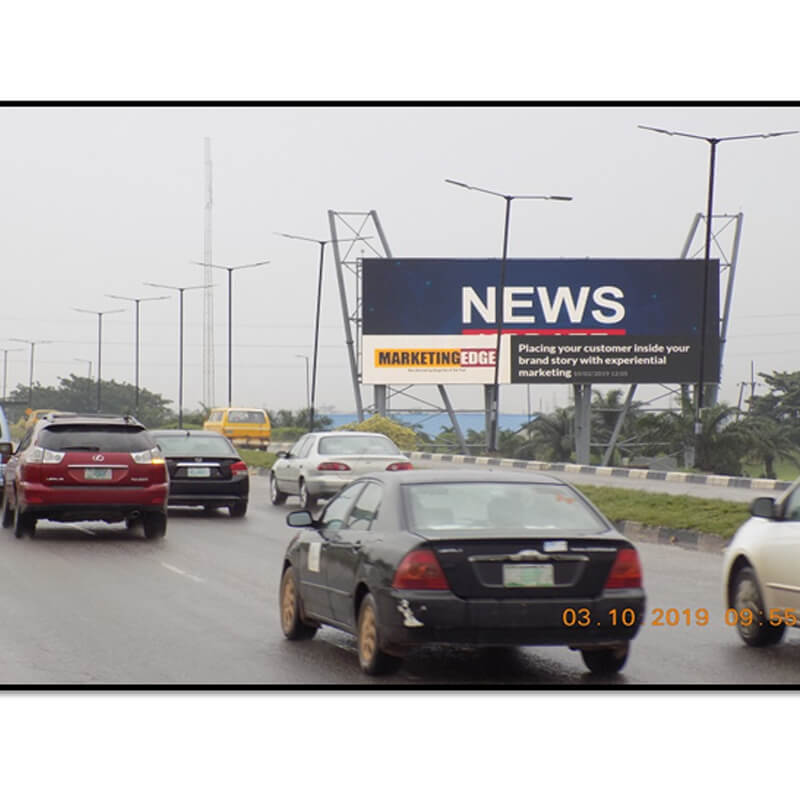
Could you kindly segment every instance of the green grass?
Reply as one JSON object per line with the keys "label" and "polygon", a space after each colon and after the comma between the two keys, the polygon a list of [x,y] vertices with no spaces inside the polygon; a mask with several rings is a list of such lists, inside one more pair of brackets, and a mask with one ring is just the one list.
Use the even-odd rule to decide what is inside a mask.
{"label": "green grass", "polygon": [[240,455],[249,468],[255,468],[260,467],[267,468],[271,467],[277,457],[275,453],[270,453],[262,450],[240,447],[237,448]]}
{"label": "green grass", "polygon": [[730,538],[739,526],[750,517],[747,503],[620,489],[581,485],[580,490],[612,521],[626,520],[654,526],[711,533]]}
{"label": "green grass", "polygon": [[[774,465],[774,469],[778,480],[793,481],[797,478],[800,471],[797,465],[786,459],[777,459]],[[743,474],[747,476],[758,478],[764,476],[764,466],[763,462],[747,462],[743,464]]]}

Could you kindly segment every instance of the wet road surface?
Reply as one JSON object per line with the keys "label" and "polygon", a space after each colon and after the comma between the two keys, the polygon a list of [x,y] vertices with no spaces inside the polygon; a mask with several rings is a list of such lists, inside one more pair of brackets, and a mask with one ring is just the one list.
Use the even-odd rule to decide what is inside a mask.
{"label": "wet road surface", "polygon": [[[269,505],[266,478],[253,476],[249,515],[234,521],[223,510],[212,514],[186,510],[171,511],[166,539],[151,542],[119,525],[39,523],[35,538],[15,540],[10,530],[0,530],[0,681],[4,684],[166,685],[337,686],[517,686],[567,685],[591,687],[611,683],[619,686],[800,684],[800,630],[789,631],[780,646],[764,650],[747,649],[725,620],[720,585],[721,555],[640,542],[648,601],[648,614],[621,675],[600,679],[586,672],[580,654],[563,647],[520,648],[505,650],[429,647],[408,656],[397,675],[373,679],[359,672],[353,637],[325,627],[308,642],[286,642],[279,631],[277,599],[281,560],[291,533],[283,521],[294,501],[279,509]],[[680,611],[679,624],[657,626],[659,609]],[[708,609],[708,625],[697,626],[697,609]]]}

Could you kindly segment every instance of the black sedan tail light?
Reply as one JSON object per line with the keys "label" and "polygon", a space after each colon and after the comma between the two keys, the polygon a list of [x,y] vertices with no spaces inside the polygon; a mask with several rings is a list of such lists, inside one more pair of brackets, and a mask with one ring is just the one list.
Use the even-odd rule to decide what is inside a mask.
{"label": "black sedan tail light", "polygon": [[230,465],[230,469],[232,474],[238,474],[247,472],[248,470],[246,463],[240,460],[235,462]]}
{"label": "black sedan tail light", "polygon": [[395,589],[449,590],[449,583],[433,551],[426,549],[417,549],[410,552],[403,558],[395,573],[392,585]]}
{"label": "black sedan tail light", "polygon": [[637,552],[631,548],[625,548],[618,551],[614,562],[605,583],[604,589],[633,588],[642,588],[642,571]]}

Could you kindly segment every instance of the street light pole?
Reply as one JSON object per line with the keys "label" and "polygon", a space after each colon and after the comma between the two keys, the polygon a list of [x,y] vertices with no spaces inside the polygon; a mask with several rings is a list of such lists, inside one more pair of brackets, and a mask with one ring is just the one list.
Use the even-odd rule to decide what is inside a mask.
{"label": "street light pole", "polygon": [[503,198],[505,202],[505,214],[502,257],[501,261],[498,292],[495,299],[495,308],[497,323],[493,385],[490,408],[490,422],[487,434],[487,450],[493,453],[497,451],[497,447],[499,412],[499,376],[500,350],[504,312],[504,297],[510,218],[511,204],[514,199],[526,199],[572,201],[572,196],[546,195],[510,195],[497,192],[445,178],[445,182],[470,190],[473,190]]}
{"label": "street light pole", "polygon": [[695,139],[707,142],[710,146],[710,151],[704,259],[703,289],[701,313],[698,377],[694,418],[694,462],[692,466],[696,465],[697,453],[702,433],[701,411],[704,399],[705,355],[708,319],[707,318],[711,242],[712,234],[713,203],[716,161],[716,152],[719,142],[750,139],[764,139],[800,133],[800,131],[784,131],[724,137],[711,137],[642,125],[638,128],[672,136]]}
{"label": "street light pole", "polygon": [[306,381],[306,393],[307,409],[308,407],[310,410],[311,404],[309,386],[309,360],[308,356],[298,354],[296,357],[305,359]]}
{"label": "street light pole", "polygon": [[161,288],[173,290],[179,292],[179,372],[178,395],[178,428],[182,430],[183,381],[183,353],[184,349],[183,338],[183,332],[184,306],[183,299],[185,291],[195,289],[202,289],[211,288],[211,285],[174,286],[147,282],[142,282],[146,285],[157,288]]}
{"label": "street light pole", "polygon": [[367,240],[373,237],[352,237],[336,239],[321,240],[308,237],[276,232],[276,235],[291,239],[313,242],[320,245],[320,255],[318,273],[315,320],[311,390],[309,409],[309,431],[314,431],[318,353],[318,347],[321,305],[322,282],[325,245],[332,242],[357,241]]}
{"label": "street light pole", "polygon": [[34,368],[34,350],[36,344],[44,344],[53,343],[52,340],[28,340],[19,338],[11,337],[10,340],[26,343],[30,345],[30,357],[29,380],[28,405],[32,408],[32,392]]}
{"label": "street light pole", "polygon": [[98,311],[75,308],[73,310],[83,313],[96,314],[98,318],[98,346],[97,369],[97,383],[96,412],[100,414],[101,408],[101,369],[102,347],[102,319],[105,314],[122,313],[125,309],[118,309],[106,311]]}
{"label": "street light pole", "polygon": [[268,261],[262,261],[249,264],[234,266],[225,266],[202,262],[190,262],[200,266],[226,270],[228,273],[228,407],[232,406],[232,331],[233,327],[232,318],[232,275],[235,270],[251,268],[262,266],[271,263]]}
{"label": "street light pole", "polygon": [[131,297],[108,294],[106,296],[111,298],[132,301],[135,305],[135,401],[134,405],[136,414],[138,414],[139,408],[140,361],[140,303],[142,302],[168,299],[168,296],[150,297]]}
{"label": "street light pole", "polygon": [[2,397],[4,400],[7,399],[7,360],[9,352],[15,352],[22,351],[24,348],[10,348],[8,349],[3,349],[4,356],[3,375],[3,390]]}

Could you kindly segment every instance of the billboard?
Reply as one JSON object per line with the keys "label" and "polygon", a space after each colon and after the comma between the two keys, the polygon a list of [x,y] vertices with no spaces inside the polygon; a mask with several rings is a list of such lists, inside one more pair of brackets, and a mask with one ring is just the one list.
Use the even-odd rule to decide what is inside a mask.
{"label": "billboard", "polygon": [[[362,273],[362,382],[366,384],[412,383],[491,384],[494,379],[498,316],[502,311],[499,383],[696,383],[699,374],[700,336],[705,260],[665,259],[586,259],[508,259],[502,301],[499,295],[501,259],[363,259]],[[704,364],[704,380],[710,383],[719,382],[719,262],[709,261]]]}

